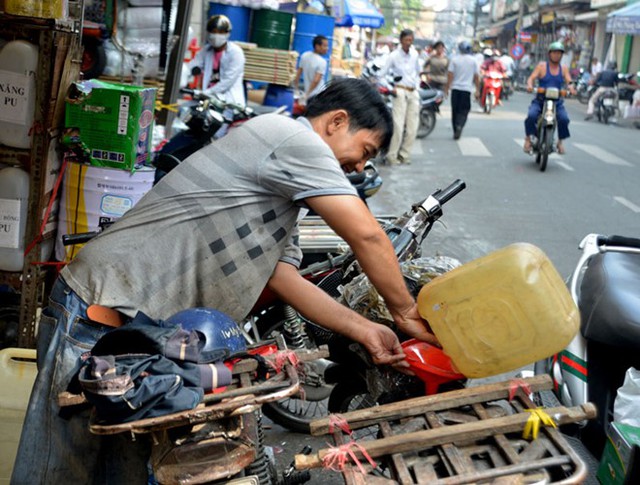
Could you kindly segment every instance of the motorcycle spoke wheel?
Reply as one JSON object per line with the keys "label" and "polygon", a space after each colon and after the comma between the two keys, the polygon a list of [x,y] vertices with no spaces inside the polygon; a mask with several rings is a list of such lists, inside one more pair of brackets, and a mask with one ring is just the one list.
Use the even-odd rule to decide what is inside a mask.
{"label": "motorcycle spoke wheel", "polygon": [[541,155],[540,164],[540,171],[543,172],[546,170],[549,155],[552,150],[554,126],[547,126],[543,134],[543,139],[541,140],[540,151]]}
{"label": "motorcycle spoke wheel", "polygon": [[[374,407],[379,405],[367,391],[363,389],[367,388],[365,383],[356,384],[348,382],[344,382],[336,385],[330,399],[329,408],[333,413],[341,413]],[[374,425],[356,430],[354,430],[352,437],[358,441],[365,440],[373,440],[377,438],[379,433],[379,425]]]}

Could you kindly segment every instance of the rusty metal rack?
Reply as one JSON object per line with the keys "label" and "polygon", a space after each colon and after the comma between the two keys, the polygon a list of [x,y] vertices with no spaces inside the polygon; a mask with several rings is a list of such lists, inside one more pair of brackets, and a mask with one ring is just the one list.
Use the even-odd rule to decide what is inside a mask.
{"label": "rusty metal rack", "polygon": [[[527,411],[537,409],[522,386],[514,390],[512,382],[501,382],[418,398],[342,414],[352,430],[376,427],[378,436],[370,441],[358,440],[351,450],[357,457],[366,474],[350,463],[341,469],[346,485],[440,484],[492,483],[497,484],[558,483],[580,483],[586,479],[588,469],[557,428],[541,425],[537,439],[524,439],[523,434],[528,421],[536,418],[539,414]],[[559,425],[595,418],[595,406],[588,403],[580,407],[556,407],[542,410]],[[301,469],[321,467],[323,460],[336,450],[324,449],[313,455],[296,455],[296,468]],[[530,393],[552,388],[551,379],[547,376],[538,376],[520,382]],[[311,432],[315,435],[330,434],[330,418],[311,422]],[[336,446],[345,445],[351,439],[339,430],[333,433]],[[363,449],[378,463],[375,468],[364,459]],[[513,399],[509,400],[509,394],[514,392]]]}

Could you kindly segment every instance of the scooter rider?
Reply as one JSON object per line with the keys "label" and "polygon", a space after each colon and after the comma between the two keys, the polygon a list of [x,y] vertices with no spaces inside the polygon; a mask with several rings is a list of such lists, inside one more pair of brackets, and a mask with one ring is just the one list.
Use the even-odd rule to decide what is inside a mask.
{"label": "scooter rider", "polygon": [[190,72],[197,67],[202,70],[202,89],[207,95],[215,94],[227,102],[242,105],[246,104],[243,80],[244,72],[245,58],[242,48],[235,43],[229,41],[232,25],[228,17],[224,15],[214,15],[208,21],[206,27],[208,34],[206,46],[198,52],[192,61],[188,65]]}
{"label": "scooter rider", "polygon": [[[548,60],[537,65],[527,81],[527,90],[532,93],[534,81],[538,80],[538,86],[544,88],[554,87],[560,89],[565,83],[572,95],[576,94],[568,68],[560,64],[565,49],[561,42],[556,41],[551,43],[548,48]],[[530,153],[532,148],[531,136],[535,136],[537,131],[537,120],[542,111],[543,103],[543,98],[536,96],[531,102],[525,122],[525,131],[526,135],[523,148],[526,153]],[[565,154],[563,140],[570,136],[568,127],[570,120],[561,98],[556,105],[556,114],[558,126],[558,135],[557,150],[559,154]]]}
{"label": "scooter rider", "polygon": [[[484,77],[493,73],[498,73],[502,77],[504,77],[506,71],[504,66],[492,49],[487,48],[483,51],[484,61],[480,67],[481,80],[480,81],[480,96],[482,96],[484,91]],[[497,99],[498,104],[501,104],[501,100]]]}
{"label": "scooter rider", "polygon": [[79,360],[109,328],[88,320],[87,307],[96,303],[132,317],[140,310],[153,319],[165,319],[184,309],[204,306],[215,308],[239,322],[248,315],[265,286],[312,321],[364,345],[375,363],[408,367],[396,334],[387,326],[375,323],[342,305],[297,272],[303,255],[297,243],[297,223],[304,208],[312,208],[350,245],[364,271],[384,299],[400,331],[416,338],[436,343],[405,284],[391,241],[344,174],[363,170],[365,162],[389,146],[393,128],[391,116],[379,93],[364,79],[336,79],[310,100],[305,117],[295,119],[275,114],[264,114],[248,121],[180,163],[119,220],[86,245],[62,271],[51,292],[50,305],[43,312],[38,335],[39,372],[30,400],[12,479],[14,484],[147,483],[148,438],[140,435],[133,444],[125,434],[94,436],[88,432],[89,410],[82,410],[63,419],[56,399],[78,368]]}
{"label": "scooter rider", "polygon": [[618,82],[618,77],[617,64],[615,61],[611,61],[608,65],[608,69],[599,72],[593,82],[598,87],[590,98],[588,102],[587,116],[585,118],[585,122],[592,119],[596,104],[599,98],[608,90],[617,86]]}

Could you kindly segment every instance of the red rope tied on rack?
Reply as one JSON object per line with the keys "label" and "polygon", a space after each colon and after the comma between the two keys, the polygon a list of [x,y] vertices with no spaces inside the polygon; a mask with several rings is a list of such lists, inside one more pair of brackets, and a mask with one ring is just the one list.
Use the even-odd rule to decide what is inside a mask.
{"label": "red rope tied on rack", "polygon": [[521,389],[528,395],[532,393],[532,391],[528,383],[524,379],[518,378],[509,380],[509,401],[513,400],[518,389]]}
{"label": "red rope tied on rack", "polygon": [[323,458],[323,468],[335,471],[342,472],[349,459],[350,458],[362,474],[366,476],[366,472],[361,462],[356,455],[354,448],[358,450],[374,469],[377,468],[377,464],[368,453],[364,447],[354,441],[352,441],[338,447],[330,447],[327,453]]}
{"label": "red rope tied on rack", "polygon": [[[62,163],[60,170],[52,191],[38,234],[26,248],[24,254],[25,258],[37,244],[43,240],[43,236],[45,229],[59,190],[60,185],[62,181],[67,164],[67,159],[65,158]],[[33,264],[39,264],[38,262]]]}
{"label": "red rope tied on rack", "polygon": [[288,363],[292,365],[300,372],[302,368],[301,362],[299,361],[298,357],[294,351],[290,350],[282,350],[284,351],[279,351],[273,354],[273,360],[269,361],[270,365],[274,368],[277,373],[280,373],[285,365]]}
{"label": "red rope tied on rack", "polygon": [[335,429],[340,429],[344,433],[350,436],[352,436],[353,431],[351,429],[346,419],[342,415],[338,414],[329,414],[329,431],[332,435]]}

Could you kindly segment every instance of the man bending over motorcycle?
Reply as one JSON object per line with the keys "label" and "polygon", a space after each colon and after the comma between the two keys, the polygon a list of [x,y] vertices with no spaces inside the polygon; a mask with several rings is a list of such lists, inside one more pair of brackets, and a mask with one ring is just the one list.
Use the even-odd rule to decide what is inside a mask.
{"label": "man bending over motorcycle", "polygon": [[57,398],[78,368],[80,356],[91,349],[99,337],[111,329],[89,320],[86,307],[97,303],[132,317],[139,311],[163,321],[184,308],[213,307],[241,322],[248,314],[266,286],[309,319],[364,345],[376,363],[407,367],[396,333],[386,326],[374,323],[342,305],[297,273],[302,254],[297,242],[297,222],[307,206],[321,216],[352,248],[362,268],[383,297],[399,329],[412,337],[435,342],[404,282],[392,244],[344,173],[363,170],[366,161],[389,146],[393,128],[391,116],[382,98],[367,80],[337,79],[310,100],[305,117],[296,120],[273,113],[255,117],[180,163],[119,220],[83,247],[75,259],[63,269],[52,290],[49,307],[44,310],[38,334],[39,373],[30,401],[12,479],[12,484],[89,483],[146,484],[149,443],[143,435],[130,442],[126,435],[92,436],[88,429],[88,409],[61,418]]}
{"label": "man bending over motorcycle", "polygon": [[[537,79],[539,87],[544,88],[554,87],[560,89],[565,83],[569,88],[570,93],[575,95],[575,90],[567,67],[561,66],[560,62],[564,53],[564,45],[560,42],[554,42],[549,45],[548,52],[548,60],[537,65],[527,81],[527,88],[529,92],[533,91],[533,84]],[[525,133],[524,152],[529,153],[532,147],[531,136],[535,136],[537,132],[537,121],[542,111],[543,105],[543,99],[540,95],[531,102],[525,122]],[[570,120],[561,98],[556,105],[556,113],[558,128],[558,137],[557,150],[560,155],[565,153],[563,140],[570,136],[568,127]]]}

